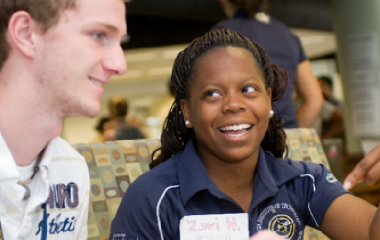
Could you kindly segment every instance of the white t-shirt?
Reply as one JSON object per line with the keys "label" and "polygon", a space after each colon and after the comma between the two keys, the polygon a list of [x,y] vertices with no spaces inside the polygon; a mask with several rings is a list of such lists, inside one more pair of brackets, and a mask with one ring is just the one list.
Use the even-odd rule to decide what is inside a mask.
{"label": "white t-shirt", "polygon": [[88,167],[83,157],[76,151],[65,141],[58,137],[50,141],[40,164],[40,170],[28,186],[31,190],[30,197],[27,201],[22,200],[25,191],[24,187],[20,186],[17,182],[20,178],[20,172],[0,132],[0,219],[3,237],[7,240],[26,239],[43,239],[76,240],[87,239],[87,226],[89,202],[89,192],[90,188]]}

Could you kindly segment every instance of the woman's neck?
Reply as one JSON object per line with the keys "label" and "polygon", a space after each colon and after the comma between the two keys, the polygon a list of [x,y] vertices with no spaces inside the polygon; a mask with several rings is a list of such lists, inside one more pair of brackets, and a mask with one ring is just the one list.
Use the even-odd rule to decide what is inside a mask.
{"label": "woman's neck", "polygon": [[241,164],[229,164],[228,166],[221,164],[213,164],[206,168],[211,179],[218,189],[223,192],[230,197],[241,206],[243,210],[247,212],[249,209],[252,198],[253,191],[254,177],[256,169],[257,162],[255,163],[247,161]]}

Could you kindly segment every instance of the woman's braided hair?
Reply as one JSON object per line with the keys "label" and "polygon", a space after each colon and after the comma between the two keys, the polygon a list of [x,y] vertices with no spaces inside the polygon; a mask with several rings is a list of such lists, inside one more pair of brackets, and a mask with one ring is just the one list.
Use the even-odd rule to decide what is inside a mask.
{"label": "woman's braided hair", "polygon": [[[180,104],[180,100],[189,100],[189,88],[193,81],[195,72],[194,67],[197,60],[203,55],[213,49],[219,47],[236,47],[245,49],[251,53],[256,61],[258,67],[264,76],[266,89],[272,89],[272,102],[281,98],[285,90],[288,78],[285,71],[269,61],[269,58],[266,52],[260,45],[230,29],[214,29],[199,37],[193,40],[187,48],[180,52],[175,60],[172,71],[171,82],[175,95],[175,99],[163,126],[161,138],[161,148],[152,153],[152,157],[151,168],[163,162],[174,155],[183,151],[186,144],[189,140],[196,137],[192,128],[186,128],[181,111]],[[269,125],[264,138],[260,146],[266,151],[270,151],[277,157],[283,157],[284,152],[286,151],[285,134],[282,123],[282,119],[277,119],[273,116],[269,121]],[[160,153],[156,159],[154,155]]]}

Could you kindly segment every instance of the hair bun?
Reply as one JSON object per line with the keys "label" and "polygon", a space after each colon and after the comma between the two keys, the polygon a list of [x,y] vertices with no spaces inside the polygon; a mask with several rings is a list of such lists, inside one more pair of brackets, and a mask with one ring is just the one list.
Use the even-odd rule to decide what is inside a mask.
{"label": "hair bun", "polygon": [[280,99],[284,94],[287,86],[288,80],[288,75],[286,71],[278,66],[277,64],[273,63],[271,63],[271,66],[273,74],[272,94],[272,101],[276,101]]}

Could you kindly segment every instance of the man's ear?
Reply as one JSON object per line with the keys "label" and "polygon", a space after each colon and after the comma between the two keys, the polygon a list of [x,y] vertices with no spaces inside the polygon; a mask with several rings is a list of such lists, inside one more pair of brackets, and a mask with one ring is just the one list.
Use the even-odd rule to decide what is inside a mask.
{"label": "man's ear", "polygon": [[[184,100],[180,100],[180,105],[181,109],[185,124],[187,128],[192,128],[193,125],[192,125],[191,121],[190,106],[188,101]],[[189,124],[186,124],[187,123]]]}
{"label": "man's ear", "polygon": [[37,24],[30,15],[30,14],[24,11],[18,11],[12,15],[9,21],[8,28],[8,36],[10,43],[11,47],[17,49],[28,58],[32,58],[34,56],[35,42],[35,34],[38,30],[37,28]]}

